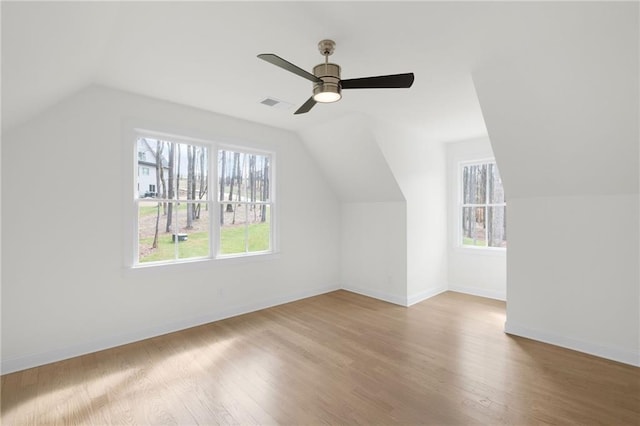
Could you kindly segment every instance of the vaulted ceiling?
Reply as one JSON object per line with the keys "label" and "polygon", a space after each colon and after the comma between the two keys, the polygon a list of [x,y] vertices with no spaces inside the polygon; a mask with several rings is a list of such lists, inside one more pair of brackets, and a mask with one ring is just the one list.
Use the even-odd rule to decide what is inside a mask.
{"label": "vaulted ceiling", "polygon": [[[2,107],[3,129],[13,126],[88,84],[100,84],[287,129],[300,130],[354,113],[390,120],[419,127],[428,138],[439,140],[461,139],[486,133],[470,72],[480,63],[512,50],[521,50],[534,41],[530,32],[544,15],[536,15],[524,26],[512,17],[527,15],[527,11],[504,4],[451,2],[227,2],[10,2],[2,1]],[[293,116],[294,110],[311,95],[311,83],[256,58],[258,53],[274,53],[308,70],[323,60],[316,47],[320,39],[333,38],[338,45],[331,60],[341,65],[343,78],[411,72],[416,76],[414,87],[407,90],[362,90],[346,92],[338,104],[318,105],[307,115]],[[291,103],[290,109],[270,108],[260,103],[267,96]]]}
{"label": "vaulted ceiling", "polygon": [[[2,129],[9,129],[93,83],[298,132],[328,176],[352,173],[350,166],[341,167],[334,154],[344,145],[359,153],[361,181],[385,180],[387,200],[402,198],[376,146],[372,123],[391,123],[411,129],[423,141],[445,142],[486,135],[488,128],[509,196],[521,195],[637,192],[638,158],[637,129],[638,93],[638,3],[592,2],[215,2],[2,2]],[[349,90],[338,103],[317,105],[308,115],[292,114],[311,94],[311,82],[258,59],[258,53],[274,53],[307,70],[323,61],[316,44],[327,37],[338,42],[331,60],[342,66],[342,78],[415,72],[415,83],[411,89]],[[339,188],[342,199],[359,200],[367,191]],[[267,107],[260,102],[269,96],[291,104],[289,109]],[[539,163],[545,165],[544,179],[530,179]]]}

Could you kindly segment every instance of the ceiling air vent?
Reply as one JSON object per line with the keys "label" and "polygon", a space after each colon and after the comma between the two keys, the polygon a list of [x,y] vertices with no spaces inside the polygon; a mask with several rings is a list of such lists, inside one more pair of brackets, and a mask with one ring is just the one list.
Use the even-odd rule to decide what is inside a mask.
{"label": "ceiling air vent", "polygon": [[268,98],[263,99],[260,103],[267,106],[280,109],[289,109],[293,107],[293,104],[274,98],[270,97],[266,97]]}
{"label": "ceiling air vent", "polygon": [[262,104],[273,107],[279,103],[280,102],[276,100],[271,98],[267,98],[260,102],[262,103]]}

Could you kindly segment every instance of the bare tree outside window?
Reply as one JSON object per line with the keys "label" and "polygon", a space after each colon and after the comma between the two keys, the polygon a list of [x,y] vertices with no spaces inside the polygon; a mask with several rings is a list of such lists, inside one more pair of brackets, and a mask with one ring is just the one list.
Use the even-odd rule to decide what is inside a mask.
{"label": "bare tree outside window", "polygon": [[[145,160],[153,159],[150,176],[138,173],[137,188],[154,188],[153,192],[140,193],[136,199],[138,210],[138,232],[137,263],[172,262],[186,259],[211,257],[211,232],[209,224],[210,200],[208,194],[209,149],[202,145],[145,137],[139,137],[136,144],[138,164],[138,168],[148,165]],[[186,177],[180,174],[186,169]],[[146,183],[153,180],[153,185]],[[207,206],[202,208],[203,203]]]}
{"label": "bare tree outside window", "polygon": [[495,247],[502,248],[506,247],[506,202],[501,178],[495,162],[483,162],[471,164],[464,164],[461,168],[461,215],[462,235],[461,242],[462,246],[485,247]]}
{"label": "bare tree outside window", "polygon": [[[140,134],[135,141],[137,167],[135,181],[137,192],[133,201],[136,207],[136,241],[134,265],[147,265],[173,263],[196,259],[208,259],[213,257],[240,256],[269,253],[273,251],[273,216],[275,211],[273,196],[273,153],[254,152],[250,149],[217,149],[212,143],[190,142],[188,138],[174,139],[170,136],[162,137]],[[213,181],[210,170],[217,172],[217,182]],[[213,195],[208,189],[213,188]]]}
{"label": "bare tree outside window", "polygon": [[272,242],[271,227],[272,202],[271,195],[271,173],[270,168],[271,156],[267,154],[235,151],[231,150],[219,150],[218,155],[218,180],[220,207],[220,254],[226,255],[270,251]]}

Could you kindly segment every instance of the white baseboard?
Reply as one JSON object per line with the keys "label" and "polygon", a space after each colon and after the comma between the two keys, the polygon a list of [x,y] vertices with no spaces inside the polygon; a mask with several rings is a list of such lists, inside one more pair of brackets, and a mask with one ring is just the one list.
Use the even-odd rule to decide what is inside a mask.
{"label": "white baseboard", "polygon": [[543,331],[532,329],[522,325],[507,321],[505,324],[505,332],[510,334],[535,340],[566,348],[631,365],[640,367],[640,352],[618,347],[609,347],[600,345],[550,333]]}
{"label": "white baseboard", "polygon": [[410,306],[428,299],[444,292],[448,290],[447,286],[442,286],[444,287],[440,287],[433,289],[431,289],[411,295],[408,295],[406,303],[406,306]]}
{"label": "white baseboard", "polygon": [[190,318],[153,327],[111,336],[66,347],[14,358],[4,359],[0,362],[0,374],[5,374],[30,368],[103,350],[189,328],[208,323],[256,311],[341,289],[340,285],[334,285],[289,294],[263,300],[259,302],[229,308],[206,315]]}
{"label": "white baseboard", "polygon": [[405,297],[390,294],[370,289],[366,289],[350,286],[343,286],[342,289],[369,297],[377,299],[391,303],[403,306],[407,306]]}
{"label": "white baseboard", "polygon": [[454,285],[450,284],[448,288],[451,291],[473,295],[488,298],[504,301],[506,300],[506,291],[501,291],[482,289],[477,288]]}

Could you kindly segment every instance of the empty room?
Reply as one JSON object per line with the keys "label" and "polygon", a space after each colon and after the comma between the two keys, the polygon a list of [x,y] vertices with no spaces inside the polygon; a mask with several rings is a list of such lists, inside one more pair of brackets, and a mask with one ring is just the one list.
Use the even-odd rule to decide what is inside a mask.
{"label": "empty room", "polygon": [[225,424],[640,425],[640,2],[598,2],[411,2],[1,1],[1,423],[8,425],[75,424]]}

